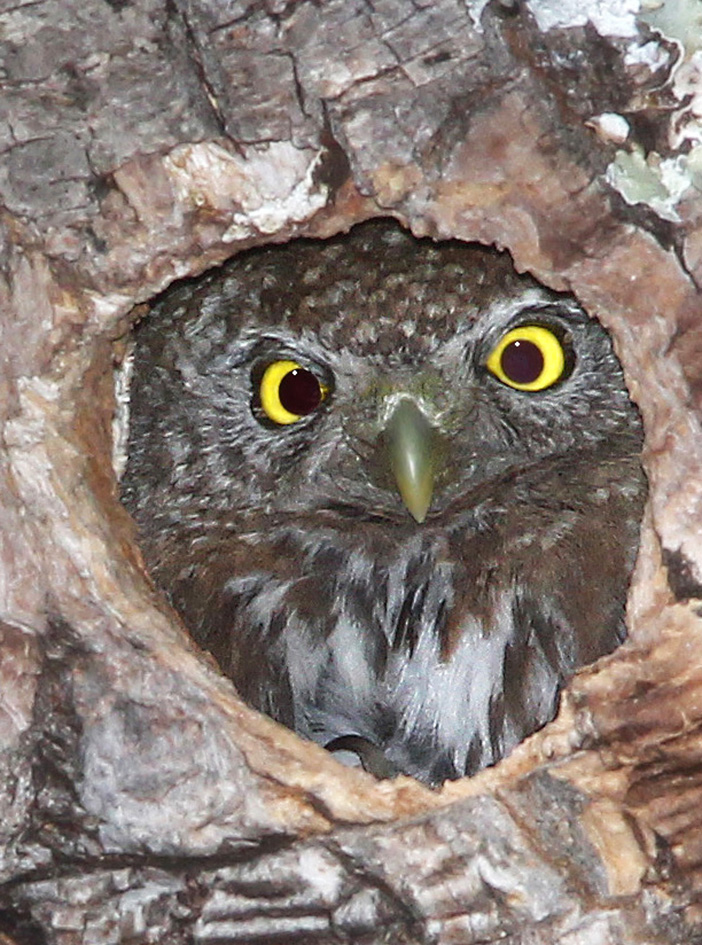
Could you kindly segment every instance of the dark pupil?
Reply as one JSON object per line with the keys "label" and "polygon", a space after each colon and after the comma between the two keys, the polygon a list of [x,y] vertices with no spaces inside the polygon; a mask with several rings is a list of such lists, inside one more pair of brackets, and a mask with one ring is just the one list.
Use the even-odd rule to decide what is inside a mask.
{"label": "dark pupil", "polygon": [[279,398],[283,407],[291,413],[302,416],[306,415],[314,411],[320,405],[322,394],[318,380],[312,372],[302,368],[297,368],[285,375],[280,383],[279,390]]}
{"label": "dark pupil", "polygon": [[507,377],[516,384],[529,384],[538,380],[544,368],[544,358],[542,352],[535,343],[524,340],[514,340],[504,350],[501,357],[501,367]]}

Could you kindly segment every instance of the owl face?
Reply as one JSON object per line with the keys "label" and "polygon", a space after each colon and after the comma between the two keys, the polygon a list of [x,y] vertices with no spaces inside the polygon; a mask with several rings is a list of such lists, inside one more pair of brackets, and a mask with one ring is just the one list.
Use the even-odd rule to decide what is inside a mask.
{"label": "owl face", "polygon": [[608,336],[575,302],[515,273],[507,257],[479,247],[414,239],[394,224],[373,221],[331,241],[300,241],[246,253],[225,267],[167,291],[136,334],[128,462],[122,485],[123,500],[136,519],[146,562],[195,637],[212,652],[248,702],[322,745],[365,744],[383,757],[383,769],[408,772],[432,784],[491,764],[554,715],[560,688],[578,666],[612,650],[622,638],[625,594],[635,555],[645,486],[639,459],[642,431]]}
{"label": "owl face", "polygon": [[[409,529],[441,518],[468,501],[472,491],[516,468],[612,437],[631,422],[631,405],[607,334],[568,297],[561,297],[514,273],[508,259],[481,248],[421,242],[395,228],[370,223],[342,241],[253,253],[223,278],[220,271],[193,290],[186,286],[170,299],[169,327],[154,318],[162,359],[174,400],[162,422],[162,449],[155,475],[165,483],[204,492],[208,508],[268,513],[321,510],[366,519],[378,516]],[[216,279],[216,299],[209,291]]]}

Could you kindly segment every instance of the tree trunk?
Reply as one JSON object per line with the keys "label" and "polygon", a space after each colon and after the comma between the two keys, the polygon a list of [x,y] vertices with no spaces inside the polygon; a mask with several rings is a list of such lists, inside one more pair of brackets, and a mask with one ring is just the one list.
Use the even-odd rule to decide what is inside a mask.
{"label": "tree trunk", "polygon": [[[5,943],[421,942],[598,945],[702,942],[702,610],[702,322],[698,284],[702,269],[700,166],[702,54],[694,49],[694,23],[661,8],[637,19],[620,0],[576,5],[520,0],[331,0],[325,3],[236,0],[48,0],[4,5],[0,14],[2,253],[0,334],[0,929]],[[144,574],[128,517],[117,501],[112,459],[113,369],[138,307],[175,278],[199,272],[247,246],[303,234],[325,236],[374,215],[394,215],[419,234],[496,243],[549,286],[570,289],[611,330],[646,427],[645,460],[651,491],[629,610],[630,640],[617,653],[575,677],[557,719],[497,767],[433,793],[407,777],[378,783],[248,709],[193,643]]]}

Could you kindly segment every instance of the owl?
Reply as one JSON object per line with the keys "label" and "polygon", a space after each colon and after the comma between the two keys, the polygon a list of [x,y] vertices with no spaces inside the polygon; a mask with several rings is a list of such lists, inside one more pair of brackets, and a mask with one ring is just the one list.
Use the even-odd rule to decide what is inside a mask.
{"label": "owl", "polygon": [[302,240],[248,251],[216,270],[165,291],[136,332],[127,463],[121,486],[123,500],[136,522],[146,565],[198,642],[210,652],[247,702],[307,738],[332,749],[351,749],[377,774],[407,773],[433,786],[491,765],[556,714],[560,690],[577,668],[613,650],[624,638],[624,608],[646,488],[640,460],[642,428],[608,335],[570,296],[555,293],[515,271],[508,256],[480,246],[415,238],[391,221],[375,220],[329,241]]}

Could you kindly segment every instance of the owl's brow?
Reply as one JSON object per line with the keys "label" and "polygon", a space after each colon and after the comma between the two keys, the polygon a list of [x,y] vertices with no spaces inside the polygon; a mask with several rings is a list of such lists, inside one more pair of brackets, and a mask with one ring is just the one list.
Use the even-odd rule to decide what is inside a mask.
{"label": "owl's brow", "polygon": [[269,334],[250,339],[252,343],[246,346],[245,359],[251,361],[261,357],[274,355],[278,357],[285,356],[292,356],[306,360],[313,364],[318,364],[321,368],[320,358],[309,352],[310,344],[305,344],[306,338],[283,333],[279,334]]}

